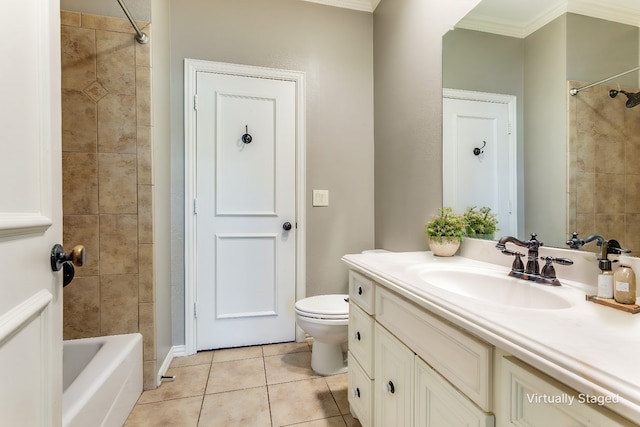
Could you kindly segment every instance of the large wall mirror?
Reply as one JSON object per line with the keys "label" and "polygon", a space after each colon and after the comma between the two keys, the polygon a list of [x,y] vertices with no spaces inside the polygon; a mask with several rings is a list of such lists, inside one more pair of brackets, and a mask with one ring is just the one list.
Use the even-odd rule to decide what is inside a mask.
{"label": "large wall mirror", "polygon": [[627,96],[610,97],[610,90],[640,91],[640,74],[635,72],[579,92],[576,96],[569,96],[569,89],[586,85],[640,66],[640,1],[614,0],[602,2],[602,10],[592,4],[588,8],[578,1],[549,0],[534,2],[514,2],[510,0],[483,0],[457,26],[443,37],[443,88],[513,95],[517,96],[518,198],[518,238],[525,239],[534,231],[547,246],[566,247],[565,242],[574,230],[583,237],[596,232],[608,239],[616,239],[635,254],[640,254],[640,107],[626,108]]}

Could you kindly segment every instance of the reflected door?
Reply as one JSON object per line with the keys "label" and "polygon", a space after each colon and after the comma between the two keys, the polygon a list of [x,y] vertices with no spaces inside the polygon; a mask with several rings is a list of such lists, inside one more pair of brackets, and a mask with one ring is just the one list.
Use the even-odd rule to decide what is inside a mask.
{"label": "reflected door", "polygon": [[197,202],[197,284],[196,329],[198,350],[251,345],[295,340],[295,252],[296,238],[295,215],[295,163],[296,113],[295,82],[289,81],[206,72],[197,72],[197,79],[196,172]]}
{"label": "reflected door", "polygon": [[514,128],[509,104],[504,102],[488,101],[478,99],[482,94],[466,92],[467,96],[461,91],[456,91],[456,98],[447,97],[446,92],[443,101],[443,206],[451,206],[457,213],[462,213],[469,207],[488,207],[497,215],[499,230],[496,237],[507,235],[517,236],[516,193],[517,185]]}

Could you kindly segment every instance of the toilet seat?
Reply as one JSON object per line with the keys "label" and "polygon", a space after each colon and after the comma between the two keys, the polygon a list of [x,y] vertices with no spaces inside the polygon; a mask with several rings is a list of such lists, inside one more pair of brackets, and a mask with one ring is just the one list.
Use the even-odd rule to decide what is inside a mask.
{"label": "toilet seat", "polygon": [[349,310],[349,306],[347,301],[348,295],[344,294],[335,294],[331,295],[322,295],[305,298],[296,302],[295,307],[296,314],[305,317],[319,319],[348,319]]}

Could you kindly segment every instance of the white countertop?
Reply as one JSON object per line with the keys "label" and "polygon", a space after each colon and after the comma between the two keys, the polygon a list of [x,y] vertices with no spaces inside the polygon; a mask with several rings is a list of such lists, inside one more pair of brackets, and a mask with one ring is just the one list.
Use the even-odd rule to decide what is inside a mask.
{"label": "white countertop", "polygon": [[632,314],[586,301],[585,292],[588,288],[579,283],[561,279],[563,286],[555,287],[518,280],[524,286],[539,286],[569,302],[570,307],[559,309],[535,309],[506,306],[459,295],[429,284],[416,273],[422,267],[436,263],[474,266],[507,274],[510,268],[458,256],[447,258],[435,257],[429,252],[373,252],[343,256],[343,261],[352,268],[368,276],[380,284],[398,293],[422,307],[444,318],[497,347],[502,349],[580,392],[592,396],[614,396],[620,401],[606,406],[625,417],[640,424],[640,314]]}

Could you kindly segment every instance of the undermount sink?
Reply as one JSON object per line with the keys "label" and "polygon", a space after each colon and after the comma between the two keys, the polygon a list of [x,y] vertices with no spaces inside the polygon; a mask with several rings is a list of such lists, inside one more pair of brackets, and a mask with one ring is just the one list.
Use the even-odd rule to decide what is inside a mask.
{"label": "undermount sink", "polygon": [[553,292],[559,292],[561,288],[534,283],[508,276],[506,272],[486,271],[480,268],[457,266],[448,266],[428,267],[421,270],[418,274],[422,280],[431,285],[449,292],[498,305],[532,309],[563,309],[571,307],[570,303],[562,297]]}

